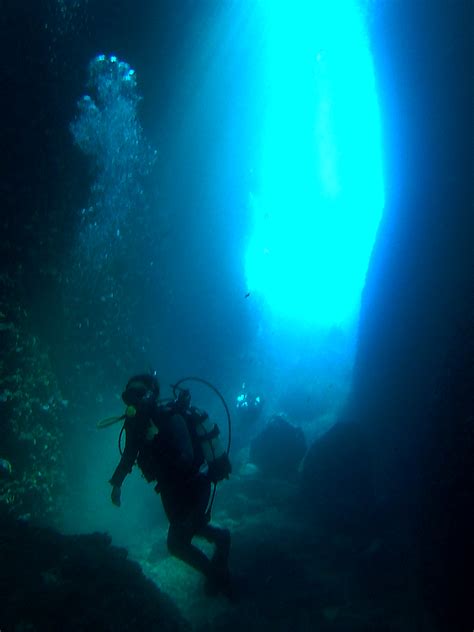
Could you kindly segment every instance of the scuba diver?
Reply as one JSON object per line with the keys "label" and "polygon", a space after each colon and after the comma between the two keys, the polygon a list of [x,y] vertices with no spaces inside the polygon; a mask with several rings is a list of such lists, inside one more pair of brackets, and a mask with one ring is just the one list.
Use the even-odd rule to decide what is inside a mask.
{"label": "scuba diver", "polygon": [[[211,494],[211,484],[229,477],[231,466],[227,452],[222,449],[219,439],[219,430],[216,424],[210,424],[208,414],[191,406],[189,390],[181,389],[174,400],[163,404],[158,401],[160,390],[159,383],[154,375],[144,374],[130,378],[121,397],[127,406],[124,427],[126,442],[120,461],[110,481],[112,486],[111,499],[114,505],[120,506],[122,483],[136,462],[148,482],[156,481],[155,490],[161,497],[164,510],[169,521],[167,543],[169,552],[203,574],[206,579],[206,594],[222,593],[230,597],[230,576],[228,566],[228,558],[230,550],[230,531],[210,525],[210,510],[207,510]],[[193,536],[201,536],[215,545],[215,552],[211,559],[192,543]]]}

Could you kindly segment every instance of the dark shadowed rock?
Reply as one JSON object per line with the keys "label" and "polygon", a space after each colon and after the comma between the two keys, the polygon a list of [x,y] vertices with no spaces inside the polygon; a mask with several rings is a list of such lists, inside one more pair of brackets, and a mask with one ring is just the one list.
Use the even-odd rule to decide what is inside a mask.
{"label": "dark shadowed rock", "polygon": [[395,552],[402,565],[412,564],[412,581],[440,630],[472,629],[472,583],[467,574],[473,565],[474,493],[473,474],[474,447],[473,432],[474,248],[472,115],[473,87],[474,4],[469,0],[459,0],[455,8],[441,1],[415,1],[384,2],[372,25],[372,43],[382,115],[387,199],[364,290],[351,401],[347,408],[352,419],[358,419],[369,444],[377,496],[383,503],[384,522],[392,531],[385,534],[385,545]]}
{"label": "dark shadowed rock", "polygon": [[275,415],[262,432],[252,441],[250,451],[250,460],[258,466],[263,473],[275,476],[287,477],[296,473],[299,465],[306,452],[306,442],[303,431],[291,424],[281,415]]}
{"label": "dark shadowed rock", "polygon": [[40,632],[99,630],[111,632],[157,630],[168,632],[188,631],[189,627],[170,600],[145,576],[137,563],[127,560],[126,550],[112,546],[109,535],[97,533],[88,535],[64,536],[50,529],[34,527],[2,516],[0,524],[0,545],[1,625],[4,630],[33,630]]}
{"label": "dark shadowed rock", "polygon": [[374,500],[371,461],[366,440],[359,427],[354,423],[338,423],[310,447],[304,463],[302,483],[304,501],[303,505],[312,517],[337,532],[352,530],[358,526],[366,525],[368,514],[372,514],[375,504]]}

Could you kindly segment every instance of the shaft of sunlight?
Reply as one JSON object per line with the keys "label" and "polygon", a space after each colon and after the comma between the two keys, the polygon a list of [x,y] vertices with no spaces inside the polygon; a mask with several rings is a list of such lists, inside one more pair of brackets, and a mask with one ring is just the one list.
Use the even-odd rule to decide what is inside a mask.
{"label": "shaft of sunlight", "polygon": [[261,145],[260,188],[252,197],[254,223],[245,261],[248,290],[259,296],[273,314],[295,325],[302,324],[323,328],[346,324],[356,318],[369,260],[384,205],[384,194],[379,113],[371,55],[363,15],[356,0],[297,0],[291,3],[275,0],[265,0],[260,4],[265,15],[266,113]]}

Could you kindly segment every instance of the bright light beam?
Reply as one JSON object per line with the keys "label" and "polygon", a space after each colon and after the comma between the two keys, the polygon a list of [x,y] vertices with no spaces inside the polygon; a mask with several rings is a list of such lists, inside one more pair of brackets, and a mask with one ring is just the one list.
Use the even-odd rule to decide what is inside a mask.
{"label": "bright light beam", "polygon": [[372,64],[363,17],[355,0],[301,0],[290,3],[282,0],[264,0],[262,4],[266,21],[267,108],[262,140],[260,192],[253,197],[254,227],[248,246],[245,263],[248,287],[254,294],[260,295],[272,313],[289,322],[325,328],[350,323],[357,315],[368,264],[384,203],[379,115]]}

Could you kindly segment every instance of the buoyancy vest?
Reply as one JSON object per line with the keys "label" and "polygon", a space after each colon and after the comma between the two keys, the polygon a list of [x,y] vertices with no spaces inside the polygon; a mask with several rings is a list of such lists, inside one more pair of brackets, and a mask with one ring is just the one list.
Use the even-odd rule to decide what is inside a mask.
{"label": "buoyancy vest", "polygon": [[170,455],[165,454],[160,443],[160,421],[165,417],[170,417],[178,414],[185,420],[191,439],[194,454],[193,469],[197,472],[203,465],[207,466],[208,474],[211,481],[218,482],[229,476],[231,469],[229,459],[220,439],[220,431],[218,425],[211,422],[207,413],[193,406],[184,408],[172,402],[164,406],[160,406],[155,417],[151,418],[146,435],[146,444],[141,452],[144,458],[138,459],[138,463],[146,478],[150,480],[156,470],[160,470],[160,464],[149,461],[168,460]]}

